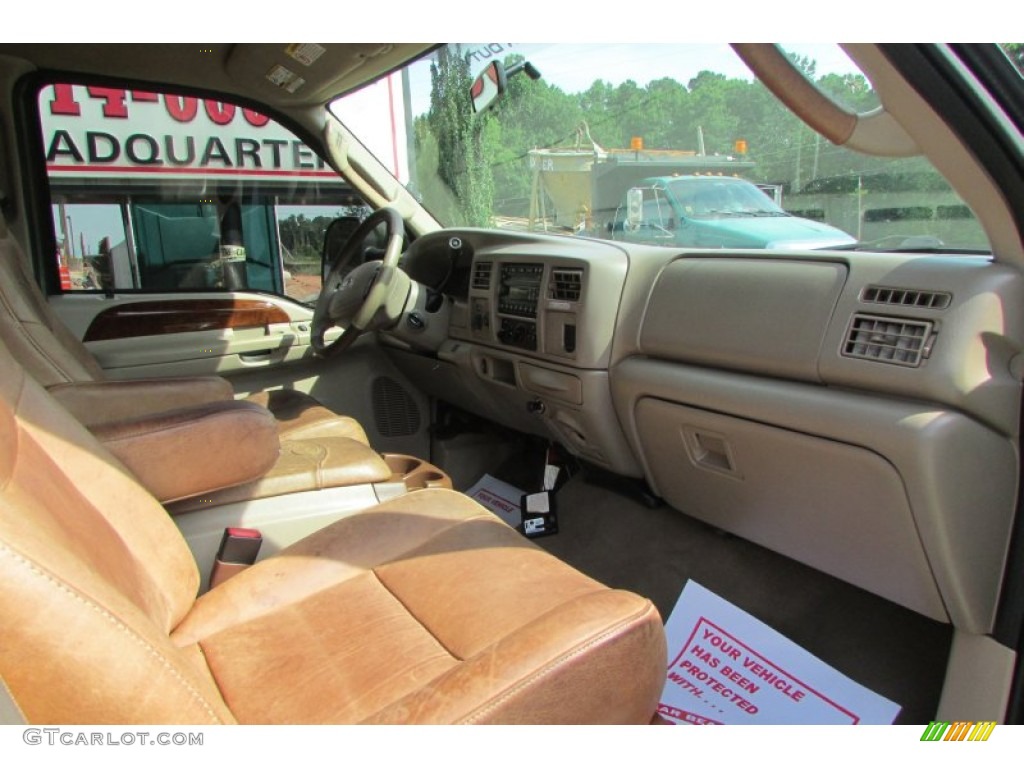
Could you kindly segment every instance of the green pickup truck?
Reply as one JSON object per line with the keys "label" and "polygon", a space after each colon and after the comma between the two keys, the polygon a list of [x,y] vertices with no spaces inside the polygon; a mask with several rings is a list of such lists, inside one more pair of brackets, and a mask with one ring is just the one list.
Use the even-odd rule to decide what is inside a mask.
{"label": "green pickup truck", "polygon": [[794,248],[811,249],[850,245],[857,241],[846,232],[826,224],[794,216],[784,211],[764,192],[752,183],[738,178],[718,176],[665,176],[645,179],[627,191],[611,225],[612,237],[617,240],[686,247],[776,249]]}

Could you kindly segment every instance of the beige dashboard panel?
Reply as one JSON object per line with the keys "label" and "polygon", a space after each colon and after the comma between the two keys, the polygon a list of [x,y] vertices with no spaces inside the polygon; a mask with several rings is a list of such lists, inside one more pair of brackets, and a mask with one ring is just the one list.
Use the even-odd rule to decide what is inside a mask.
{"label": "beige dashboard panel", "polygon": [[814,381],[818,381],[817,360],[824,335],[848,270],[840,263],[767,260],[761,258],[684,258],[669,263],[660,274],[651,292],[640,333],[640,350],[649,356]]}
{"label": "beige dashboard panel", "polygon": [[[951,623],[969,632],[991,632],[1016,500],[1017,455],[1013,441],[954,409],[933,404],[636,357],[624,361],[612,371],[613,396],[627,434],[655,491],[681,510],[770,547],[934,618],[946,615]],[[694,463],[687,428],[707,436],[697,447],[708,453],[702,469]],[[924,562],[932,575],[942,610],[928,586]],[[855,541],[859,549],[842,554]],[[727,483],[746,486],[739,491]]]}
{"label": "beige dashboard panel", "polygon": [[641,398],[635,408],[637,427],[643,438],[646,462],[660,493],[670,503],[697,518],[800,561],[940,621],[949,620],[918,535],[899,473],[886,461],[865,448],[652,398]]}
{"label": "beige dashboard panel", "polygon": [[523,362],[519,362],[519,374],[524,388],[533,393],[578,405],[582,403],[582,384],[579,376],[553,370]]}

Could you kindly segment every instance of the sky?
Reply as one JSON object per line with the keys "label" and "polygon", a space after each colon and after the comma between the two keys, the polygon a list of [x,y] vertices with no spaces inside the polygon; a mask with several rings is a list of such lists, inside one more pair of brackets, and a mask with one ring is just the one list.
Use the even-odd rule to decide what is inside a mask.
{"label": "sky", "polygon": [[[616,86],[626,80],[632,80],[641,86],[666,76],[685,84],[703,70],[711,70],[733,78],[752,80],[754,76],[726,43],[598,43],[561,42],[555,43],[461,43],[463,54],[470,58],[472,74],[481,71],[493,58],[504,59],[511,54],[522,55],[538,68],[545,82],[558,86],[565,93],[576,93],[587,90],[598,78]],[[388,168],[403,183],[409,180],[409,166],[403,134],[403,113],[401,77],[395,75],[388,81],[380,81],[339,101],[334,108],[336,115]],[[855,73],[859,70],[837,44],[786,44],[785,48],[815,61],[818,73]],[[428,57],[413,65],[410,71],[410,109],[413,116],[425,114],[430,106],[430,61]]]}
{"label": "sky", "polygon": [[[556,85],[568,94],[587,90],[598,77],[616,86],[629,78],[641,86],[667,76],[685,84],[702,70],[709,69],[733,78],[752,80],[754,76],[725,43],[697,43],[682,45],[678,43],[570,43],[462,43],[464,52],[471,56],[471,71],[476,73],[490,61],[488,47],[500,58],[513,54],[521,54],[538,67],[545,82]],[[817,61],[817,74],[858,72],[857,68],[836,44],[784,44],[785,48]],[[412,73],[411,82],[414,93],[413,114],[421,114],[428,109],[430,84],[429,67],[425,64]]]}

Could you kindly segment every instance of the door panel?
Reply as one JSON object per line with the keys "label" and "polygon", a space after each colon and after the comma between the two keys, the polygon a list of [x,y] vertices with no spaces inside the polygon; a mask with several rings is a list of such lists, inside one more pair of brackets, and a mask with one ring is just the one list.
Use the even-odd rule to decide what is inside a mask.
{"label": "door panel", "polygon": [[[270,388],[285,388],[306,392],[336,412],[357,418],[378,450],[419,455],[429,455],[429,401],[381,351],[373,335],[364,335],[342,355],[328,360],[314,357],[309,341],[312,310],[282,297],[251,293],[177,294],[122,295],[111,299],[93,294],[68,294],[50,299],[56,312],[86,344],[109,378],[122,379],[171,376],[220,375],[229,379],[239,395]],[[332,328],[325,336],[330,342],[341,330]]]}
{"label": "door panel", "polygon": [[288,314],[267,299],[197,299],[170,301],[145,301],[117,304],[99,313],[93,320],[84,335],[84,342],[88,342],[132,337],[216,330],[257,328],[291,322]]}
{"label": "door panel", "polygon": [[106,297],[67,294],[51,299],[51,304],[59,316],[84,342],[109,377],[118,379],[146,377],[218,374],[227,376],[256,367],[273,368],[297,362],[312,356],[309,340],[311,310],[281,297],[259,294],[225,293],[196,295],[171,294]]}

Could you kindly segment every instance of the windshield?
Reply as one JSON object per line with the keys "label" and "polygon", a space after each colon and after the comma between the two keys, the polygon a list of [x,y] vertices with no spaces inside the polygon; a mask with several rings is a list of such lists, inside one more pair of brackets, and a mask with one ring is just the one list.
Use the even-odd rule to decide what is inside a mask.
{"label": "windshield", "polygon": [[756,216],[786,216],[787,214],[768,197],[766,193],[754,185],[742,181],[701,177],[692,177],[672,180],[668,184],[668,188],[683,214],[696,218],[710,218]]}
{"label": "windshield", "polygon": [[[907,244],[945,250],[988,251],[988,242],[974,215],[924,157],[873,157],[835,146],[810,129],[760,84],[729,46],[705,44],[533,44],[477,43],[447,45],[374,85],[336,101],[331,109],[444,226],[496,227],[648,242],[669,247],[849,247],[856,242],[897,249]],[[872,86],[846,54],[836,45],[784,46],[785,52],[817,87],[854,111],[866,113],[880,104]],[[487,109],[475,113],[470,91],[474,78],[495,61],[503,66],[505,92]],[[670,190],[683,207],[669,221],[647,222],[651,189]],[[727,217],[737,220],[718,232],[683,225],[687,206],[696,220]],[[664,201],[657,201],[658,216],[664,217]]]}

